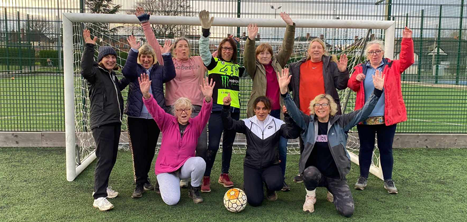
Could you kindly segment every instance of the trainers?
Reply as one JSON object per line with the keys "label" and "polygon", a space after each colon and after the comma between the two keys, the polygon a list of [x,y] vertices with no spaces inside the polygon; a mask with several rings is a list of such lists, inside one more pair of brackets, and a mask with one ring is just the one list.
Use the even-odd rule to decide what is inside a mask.
{"label": "trainers", "polygon": [[327,194],[327,200],[332,203],[333,203],[334,198],[332,193],[328,191]]}
{"label": "trainers", "polygon": [[270,191],[272,190],[267,189],[267,199],[270,201],[276,201],[278,198],[278,196],[276,192],[274,191]]}
{"label": "trainers", "polygon": [[285,192],[290,191],[290,188],[288,184],[284,181],[283,186],[281,190],[281,191]]}
{"label": "trainers", "polygon": [[188,188],[188,179],[181,179],[180,182],[180,187],[183,188]]}
{"label": "trainers", "polygon": [[234,184],[230,179],[229,174],[225,173],[222,173],[219,178],[218,181],[218,183],[222,184],[224,187],[229,188],[234,186]]}
{"label": "trainers", "polygon": [[201,188],[201,192],[211,192],[210,183],[210,177],[208,176],[204,176],[203,179]]}
{"label": "trainers", "polygon": [[385,180],[384,183],[384,187],[388,192],[390,194],[397,194],[398,192],[398,191],[393,180],[391,179],[387,180]]}
{"label": "trainers", "polygon": [[154,190],[154,186],[150,183],[150,181],[148,177],[147,182],[144,183],[143,187],[145,191],[147,191]]}
{"label": "trainers", "polygon": [[355,185],[355,189],[358,190],[364,190],[367,185],[367,178],[360,176],[356,184]]}
{"label": "trainers", "polygon": [[302,183],[303,182],[303,178],[301,174],[297,174],[299,175],[295,176],[293,181],[296,183]]}
{"label": "trainers", "polygon": [[160,190],[158,182],[156,180],[156,183],[154,187],[155,192],[158,194],[160,194]]}
{"label": "trainers", "polygon": [[136,185],[136,187],[132,195],[131,194],[131,198],[141,198],[143,193],[144,193],[145,189],[144,188],[144,184],[143,186],[139,185]]}
{"label": "trainers", "polygon": [[[112,199],[117,197],[119,193],[115,191],[110,187],[107,187],[106,191],[107,193],[107,198]],[[95,192],[92,192],[92,196],[93,196]]]}
{"label": "trainers", "polygon": [[109,202],[106,197],[101,197],[96,199],[95,199],[93,203],[93,207],[96,208],[97,208],[101,211],[106,211],[110,210],[114,208],[114,205]]}
{"label": "trainers", "polygon": [[314,205],[316,202],[316,197],[314,196],[310,196],[306,195],[306,197],[303,207],[303,211],[306,212],[313,213],[314,211]]}
{"label": "trainers", "polygon": [[189,186],[191,187],[188,193],[189,197],[192,198],[194,203],[199,203],[203,202],[203,199],[200,194],[201,192],[201,188],[200,186],[196,187],[193,187]]}

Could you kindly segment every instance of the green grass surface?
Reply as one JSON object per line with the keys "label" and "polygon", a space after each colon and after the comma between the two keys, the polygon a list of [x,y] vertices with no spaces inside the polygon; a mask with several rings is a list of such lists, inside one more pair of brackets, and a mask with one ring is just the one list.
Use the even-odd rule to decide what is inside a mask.
{"label": "green grass surface", "polygon": [[[45,75],[41,74],[39,75],[16,75],[14,80],[7,78],[0,79],[0,131],[64,131],[64,108],[63,77],[56,74]],[[434,87],[411,84],[403,84],[403,94],[408,113],[408,121],[398,125],[397,132],[416,133],[467,133],[467,104],[464,99],[467,98],[467,90],[461,89]],[[242,104],[247,104],[251,87],[251,81],[247,78],[242,81],[241,87],[242,95],[241,100]],[[352,111],[354,107],[355,93],[351,93],[350,100],[346,112]],[[125,100],[127,93],[128,87],[123,93]],[[245,110],[241,111],[244,115]]]}
{"label": "green grass surface", "polygon": [[[312,215],[301,211],[305,193],[303,184],[297,184],[290,182],[297,171],[298,155],[288,155],[287,181],[291,186],[291,192],[279,192],[279,199],[275,202],[264,201],[263,205],[259,207],[248,206],[242,213],[229,213],[222,204],[222,197],[227,189],[213,182],[212,193],[202,194],[206,202],[196,205],[187,197],[187,190],[183,189],[181,200],[176,206],[166,206],[160,196],[154,192],[146,192],[142,199],[130,199],[133,188],[133,178],[131,152],[119,152],[118,159],[111,175],[111,186],[121,194],[112,201],[116,208],[109,212],[100,212],[92,207],[93,174],[95,162],[91,165],[73,182],[67,182],[65,174],[65,150],[61,148],[0,148],[0,221],[464,221],[467,210],[465,187],[467,183],[467,175],[463,172],[467,165],[467,149],[394,149],[395,165],[394,178],[399,191],[398,195],[389,195],[383,188],[382,181],[373,176],[369,177],[369,186],[363,191],[351,190],[355,201],[355,213],[349,220],[339,215],[332,204],[326,201],[326,188],[318,188],[316,210]],[[231,175],[237,187],[242,184],[243,177],[242,168],[243,155],[234,155],[232,160]],[[348,178],[350,186],[358,179],[358,167],[354,164]],[[216,180],[220,170],[220,158],[213,169],[213,180]],[[155,181],[152,167],[150,175],[151,179]]]}

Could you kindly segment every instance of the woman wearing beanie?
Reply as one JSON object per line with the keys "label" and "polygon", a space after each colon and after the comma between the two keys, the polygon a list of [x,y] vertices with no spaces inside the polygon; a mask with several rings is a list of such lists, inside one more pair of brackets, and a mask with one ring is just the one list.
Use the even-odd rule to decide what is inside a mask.
{"label": "woman wearing beanie", "polygon": [[154,186],[150,183],[148,175],[154,155],[160,131],[158,126],[149,112],[143,101],[138,79],[143,74],[147,74],[151,81],[149,93],[155,98],[160,107],[165,107],[165,101],[163,88],[163,84],[171,80],[175,77],[175,71],[172,59],[170,53],[170,42],[166,42],[162,53],[169,53],[163,56],[165,63],[164,67],[156,62],[162,63],[156,59],[161,52],[160,47],[157,51],[147,44],[141,46],[134,36],[130,36],[127,40],[131,48],[127,60],[123,69],[123,75],[130,81],[130,85],[125,112],[128,116],[128,132],[130,139],[133,162],[134,176],[136,184],[134,191],[131,198],[140,198],[145,191],[150,190],[154,190]]}
{"label": "woman wearing beanie", "polygon": [[108,187],[109,176],[116,161],[121,128],[121,124],[123,113],[123,100],[121,92],[128,84],[127,79],[118,80],[113,70],[117,69],[115,50],[109,46],[100,46],[98,56],[98,64],[94,62],[94,48],[96,44],[97,37],[91,38],[90,31],[86,29],[83,32],[83,36],[86,43],[81,65],[82,70],[81,74],[87,81],[90,88],[91,112],[90,116],[91,120],[91,128],[97,148],[96,149],[97,162],[95,172],[94,192],[93,193],[94,201],[93,206],[101,211],[107,211],[115,207],[106,198],[116,198],[118,193]]}

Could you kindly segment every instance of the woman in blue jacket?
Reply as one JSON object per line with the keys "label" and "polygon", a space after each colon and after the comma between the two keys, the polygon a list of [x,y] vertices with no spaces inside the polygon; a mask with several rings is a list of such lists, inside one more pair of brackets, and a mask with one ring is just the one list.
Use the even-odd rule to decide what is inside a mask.
{"label": "woman in blue jacket", "polygon": [[174,65],[170,53],[170,43],[166,43],[162,51],[167,55],[163,55],[164,62],[164,66],[158,65],[155,50],[150,46],[146,44],[140,47],[139,41],[137,44],[135,37],[131,36],[127,40],[131,47],[127,60],[123,69],[123,75],[130,81],[130,85],[125,112],[128,116],[128,132],[130,139],[136,185],[132,198],[140,198],[145,190],[155,190],[149,179],[148,174],[154,156],[158,138],[161,131],[145,106],[142,99],[142,95],[139,84],[138,79],[142,74],[148,74],[151,81],[150,93],[156,100],[160,107],[165,107],[165,100],[163,90],[163,84],[173,79],[176,75]]}

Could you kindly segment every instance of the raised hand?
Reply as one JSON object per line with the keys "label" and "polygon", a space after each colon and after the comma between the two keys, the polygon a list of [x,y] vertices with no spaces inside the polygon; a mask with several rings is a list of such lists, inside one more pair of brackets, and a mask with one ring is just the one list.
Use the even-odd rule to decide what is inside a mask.
{"label": "raised hand", "polygon": [[287,109],[285,105],[282,106],[282,111],[283,113],[287,113]]}
{"label": "raised hand", "polygon": [[132,35],[128,37],[127,36],[127,41],[132,49],[137,49],[135,50],[139,49],[140,45],[140,42],[137,42],[135,37]]}
{"label": "raised hand", "polygon": [[412,38],[412,30],[407,27],[405,27],[402,34],[403,34],[403,38]]}
{"label": "raised hand", "polygon": [[279,85],[280,86],[280,90],[281,94],[283,94],[287,93],[287,89],[290,82],[292,76],[290,75],[289,74],[289,69],[287,68],[283,68],[281,72],[277,72]]}
{"label": "raised hand", "polygon": [[202,92],[205,97],[206,102],[210,102],[212,97],[213,91],[214,85],[215,87],[215,83],[212,78],[210,82],[209,81],[208,77],[207,76],[204,80],[203,78],[203,85],[200,85],[201,89]]}
{"label": "raised hand", "polygon": [[357,73],[356,80],[360,82],[364,80],[365,78],[365,74],[361,73],[359,73],[358,75]]}
{"label": "raised hand", "polygon": [[83,35],[85,43],[90,44],[96,45],[97,37],[95,36],[93,37],[95,38],[91,39],[91,35],[89,30],[88,29],[84,29],[83,31]]}
{"label": "raised hand", "polygon": [[384,78],[385,78],[379,70],[376,70],[375,74],[373,76],[373,83],[375,88],[381,90],[383,90],[384,84]]}
{"label": "raised hand", "polygon": [[142,73],[140,77],[138,77],[138,81],[140,86],[140,89],[145,99],[149,99],[150,97],[149,88],[150,90],[151,80],[149,80],[149,76],[145,73]]}
{"label": "raised hand", "polygon": [[[136,10],[135,14],[137,17],[143,14],[145,14],[145,12],[144,8],[140,7],[137,7]],[[150,15],[150,13],[146,13],[149,15]]]}
{"label": "raised hand", "polygon": [[280,15],[284,22],[288,25],[293,26],[293,21],[287,13],[283,12],[281,12]]}
{"label": "raised hand", "polygon": [[164,44],[163,48],[161,45],[161,52],[162,54],[169,53],[171,50],[173,46],[173,43],[172,45],[170,40],[166,40],[164,43]]}
{"label": "raised hand", "polygon": [[256,36],[257,36],[258,30],[257,24],[249,24],[247,30],[248,28],[248,38],[251,40],[255,40]]}
{"label": "raised hand", "polygon": [[347,69],[348,59],[346,55],[347,54],[342,54],[340,57],[339,61],[337,62],[338,68],[339,71],[341,72],[345,72]]}
{"label": "raised hand", "polygon": [[214,18],[215,17],[210,17],[209,12],[205,10],[203,10],[199,13],[199,17],[201,24],[202,28],[205,29],[210,29],[212,25]]}
{"label": "raised hand", "polygon": [[228,93],[228,94],[225,98],[224,96],[223,103],[225,105],[230,105],[232,100],[230,96],[230,93]]}

